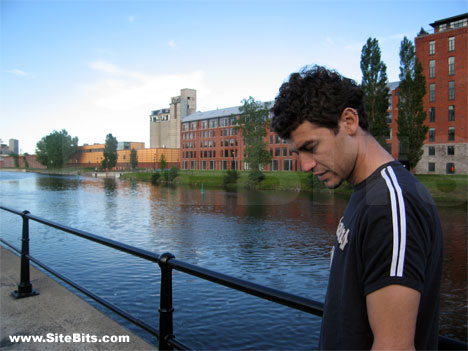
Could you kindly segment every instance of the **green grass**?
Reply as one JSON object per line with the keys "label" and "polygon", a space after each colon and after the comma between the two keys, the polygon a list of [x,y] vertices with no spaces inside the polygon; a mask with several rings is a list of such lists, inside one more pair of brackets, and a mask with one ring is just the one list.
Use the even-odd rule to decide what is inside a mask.
{"label": "green grass", "polygon": [[[332,192],[338,194],[350,195],[353,190],[352,186],[346,182],[337,189],[333,190],[326,189],[324,185],[316,178],[307,173],[301,172],[270,172],[264,171],[265,179],[258,186],[258,190],[279,190],[302,191],[310,192],[311,191]],[[436,201],[466,201],[468,192],[468,175],[416,175],[416,178],[425,185]],[[201,187],[202,183],[205,188],[223,188],[223,177],[227,171],[203,170],[180,170],[175,183],[195,187]],[[132,173],[123,173],[120,179],[130,179],[142,181],[151,181],[151,172],[134,172]],[[248,172],[244,171],[239,171],[240,176],[236,186],[238,188],[248,188]]]}
{"label": "green grass", "polygon": [[431,194],[435,200],[444,201],[454,201],[452,200],[461,201],[467,201],[468,195],[468,175],[416,175],[416,177],[420,182],[424,184]]}

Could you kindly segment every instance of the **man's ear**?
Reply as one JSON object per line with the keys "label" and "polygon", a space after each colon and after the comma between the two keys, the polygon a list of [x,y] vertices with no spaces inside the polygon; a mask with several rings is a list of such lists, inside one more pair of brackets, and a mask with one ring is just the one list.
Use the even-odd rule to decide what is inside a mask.
{"label": "man's ear", "polygon": [[340,123],[340,129],[343,128],[343,131],[350,135],[354,135],[357,131],[359,127],[359,116],[356,110],[352,108],[348,107],[343,110],[343,111],[341,115],[339,125]]}

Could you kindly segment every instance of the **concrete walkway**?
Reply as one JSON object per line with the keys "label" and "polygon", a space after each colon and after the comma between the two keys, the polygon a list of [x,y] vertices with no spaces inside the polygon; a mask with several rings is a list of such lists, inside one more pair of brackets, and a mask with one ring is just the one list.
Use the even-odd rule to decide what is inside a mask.
{"label": "concrete walkway", "polygon": [[[131,332],[43,273],[31,266],[30,271],[32,287],[39,291],[40,295],[16,300],[11,296],[11,292],[16,290],[19,282],[20,258],[0,245],[0,349],[5,351],[22,350],[54,350],[157,350],[156,346],[149,344],[139,337]],[[111,342],[107,343],[92,342],[92,336],[99,338],[110,336],[122,336],[128,336],[129,342]],[[40,342],[11,342],[10,337],[19,335],[34,336],[42,336],[47,340]],[[66,342],[67,337],[73,341],[73,335],[78,342]]]}

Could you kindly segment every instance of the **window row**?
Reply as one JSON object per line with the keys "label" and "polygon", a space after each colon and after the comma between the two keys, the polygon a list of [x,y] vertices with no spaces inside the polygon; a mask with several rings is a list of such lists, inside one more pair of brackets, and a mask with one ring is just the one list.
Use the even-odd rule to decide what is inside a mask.
{"label": "window row", "polygon": [[[448,121],[455,121],[455,107],[454,105],[450,105],[449,107],[448,105]],[[430,107],[429,110],[429,122],[435,122],[436,120],[436,108],[434,107]]]}
{"label": "window row", "polygon": [[[448,84],[448,100],[454,100],[455,98],[455,81],[449,81]],[[434,102],[436,99],[436,85],[437,84],[433,83],[429,85],[429,100],[430,102]]]}
{"label": "window row", "polygon": [[[454,145],[451,145],[447,146],[447,155],[455,155],[455,147]],[[429,146],[428,149],[428,155],[431,156],[435,156],[435,147],[433,146]]]}
{"label": "window row", "polygon": [[[288,149],[286,148],[273,148],[268,151],[270,151],[270,155],[273,156],[278,157],[283,156],[288,156]],[[289,151],[289,156],[291,156],[293,155],[292,151]]]}
{"label": "window row", "polygon": [[[446,174],[455,174],[455,164],[453,163],[446,163]],[[431,172],[435,172],[435,163],[431,162],[429,162],[428,165],[428,171]]]}
{"label": "window row", "polygon": [[[455,127],[449,127],[448,130],[448,141],[455,141]],[[434,128],[430,128],[429,131],[429,142],[434,142],[436,137],[436,129]]]}
{"label": "window row", "polygon": [[[448,40],[448,51],[450,52],[455,50],[455,37],[449,37]],[[436,49],[436,41],[430,41],[429,44],[429,55],[435,55]]]}
{"label": "window row", "polygon": [[182,131],[186,131],[197,130],[198,124],[199,122],[199,129],[207,129],[221,127],[233,126],[237,125],[237,117],[223,117],[219,118],[212,119],[199,121],[188,122],[182,123]]}
{"label": "window row", "polygon": [[[450,76],[455,75],[455,57],[449,57],[448,60],[448,75]],[[430,60],[429,63],[429,78],[435,78],[436,76],[436,60]]]}

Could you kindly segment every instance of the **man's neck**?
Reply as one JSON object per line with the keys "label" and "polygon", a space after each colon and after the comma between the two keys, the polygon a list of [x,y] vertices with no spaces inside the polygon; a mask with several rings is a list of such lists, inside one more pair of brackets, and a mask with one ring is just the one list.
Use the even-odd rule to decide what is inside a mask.
{"label": "man's neck", "polygon": [[351,184],[356,185],[368,178],[371,174],[381,166],[389,162],[394,161],[394,159],[372,136],[368,133],[361,130],[360,133],[362,133],[360,136],[358,146],[358,152],[355,164],[354,169],[349,180]]}

